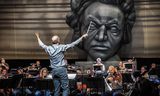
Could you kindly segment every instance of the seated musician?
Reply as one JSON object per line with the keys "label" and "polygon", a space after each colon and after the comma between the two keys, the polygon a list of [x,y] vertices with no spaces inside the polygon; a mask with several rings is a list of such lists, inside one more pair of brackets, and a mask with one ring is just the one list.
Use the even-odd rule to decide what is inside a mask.
{"label": "seated musician", "polygon": [[151,65],[151,69],[150,67],[148,74],[151,75],[155,75],[159,77],[160,77],[160,74],[158,69],[156,63],[152,63]]}
{"label": "seated musician", "polygon": [[158,90],[154,90],[158,88],[154,88],[154,86],[153,81],[152,83],[149,79],[148,71],[147,70],[147,66],[141,66],[140,72],[134,72],[134,74],[133,74],[135,81],[134,79],[135,82],[133,90],[133,93],[130,95],[139,96],[159,96],[157,93]]}
{"label": "seated musician", "polygon": [[[48,74],[48,69],[46,68],[42,68],[39,73],[39,74],[36,79],[37,80],[42,80],[47,78]],[[46,90],[36,90],[35,95],[36,96],[50,96],[50,90],[48,89]]]}
{"label": "seated musician", "polygon": [[107,85],[110,85],[108,86],[112,88],[112,92],[110,92],[114,95],[113,96],[116,94],[121,93],[122,89],[122,77],[121,73],[117,71],[117,69],[113,66],[109,66],[108,71],[107,70],[108,76],[106,78],[107,83],[110,83]]}
{"label": "seated musician", "polygon": [[0,75],[1,75],[3,68],[1,64],[0,67]]}
{"label": "seated musician", "polygon": [[101,58],[97,58],[96,60],[96,64],[93,64],[93,72],[95,76],[98,76],[103,75],[104,71],[105,73],[105,68],[104,64],[102,64]]}
{"label": "seated musician", "polygon": [[[0,89],[0,96],[10,96],[12,92],[12,88],[3,88],[5,89]],[[9,77],[8,73],[8,69],[7,69],[3,67],[0,73],[2,73],[0,75],[0,79],[4,79],[4,80],[8,78]]]}
{"label": "seated musician", "polygon": [[8,77],[8,70],[6,68],[2,68],[0,76],[0,79],[7,79]]}
{"label": "seated musician", "polygon": [[142,66],[140,72],[141,70],[140,76],[146,79],[149,79],[148,71],[147,70],[147,66]]}
{"label": "seated musician", "polygon": [[35,64],[36,64],[36,69],[39,70],[41,69],[41,62],[37,60]]}
{"label": "seated musician", "polygon": [[68,74],[69,73],[75,73],[76,71],[75,65],[74,67],[72,64],[68,64],[67,67]]}
{"label": "seated musician", "polygon": [[37,70],[36,65],[36,63],[31,63],[31,66],[28,67],[28,70]]}
{"label": "seated musician", "polygon": [[[13,95],[11,96],[23,96],[25,93],[25,96],[32,96],[33,94],[31,88],[27,88],[25,87],[24,89],[22,83],[23,79],[20,79],[19,83],[17,87],[13,89],[13,94],[12,92]],[[32,78],[33,76],[31,74],[24,72],[23,68],[24,70],[24,68],[19,67],[17,70],[17,75],[23,75],[24,78]]]}
{"label": "seated musician", "polygon": [[121,73],[125,73],[126,71],[126,69],[124,64],[121,60],[119,63],[119,67],[118,68]]}
{"label": "seated musician", "polygon": [[9,67],[8,62],[7,64],[4,58],[1,58],[0,66],[4,67],[5,69],[9,70]]}

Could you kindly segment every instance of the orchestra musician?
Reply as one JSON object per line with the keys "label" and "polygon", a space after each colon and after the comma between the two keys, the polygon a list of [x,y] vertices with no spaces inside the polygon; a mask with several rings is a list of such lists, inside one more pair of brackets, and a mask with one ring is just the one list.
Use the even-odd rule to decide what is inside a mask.
{"label": "orchestra musician", "polygon": [[0,79],[7,79],[8,77],[8,70],[5,68],[3,68],[0,75]]}
{"label": "orchestra musician", "polygon": [[[0,79],[5,80],[7,80],[9,76],[8,69],[9,71],[9,64],[7,63],[6,62],[5,58],[1,58],[0,65]],[[13,89],[11,88],[3,88],[5,89],[0,89],[0,96],[10,96],[12,93]]]}
{"label": "orchestra musician", "polygon": [[125,65],[124,65],[123,61],[120,61],[119,64],[118,68],[121,73],[125,73],[126,71]]}
{"label": "orchestra musician", "polygon": [[149,77],[147,69],[147,66],[142,66],[140,72],[141,73],[136,74],[138,73],[135,74],[134,72],[135,77],[134,75],[135,79],[135,82],[132,94],[130,95],[137,96],[159,96],[154,94],[156,94],[152,83],[153,82],[149,81]]}
{"label": "orchestra musician", "polygon": [[147,70],[147,66],[142,66],[140,72],[141,70],[140,77],[147,79],[149,79],[148,71]]}
{"label": "orchestra musician", "polygon": [[156,63],[152,63],[151,65],[151,69],[150,67],[148,74],[151,75],[157,75],[159,78],[160,76]]}
{"label": "orchestra musician", "polygon": [[41,63],[38,59],[35,64],[36,64],[36,69],[39,70],[41,69]]}
{"label": "orchestra musician", "polygon": [[101,58],[97,58],[96,60],[96,64],[93,64],[93,69],[95,76],[100,76],[101,75],[102,76],[105,71],[105,67],[103,63],[102,62]]}
{"label": "orchestra musician", "polygon": [[121,93],[122,89],[122,77],[121,73],[117,71],[117,70],[114,66],[110,65],[112,66],[109,66],[108,71],[107,69],[108,76],[105,78],[110,88],[111,86],[112,90],[109,90],[113,92],[109,92],[113,94],[113,96],[116,94]]}
{"label": "orchestra musician", "polygon": [[[47,78],[48,74],[48,69],[44,67],[44,68],[41,69],[38,76],[37,75],[36,80],[42,80]],[[46,90],[36,90],[35,95],[36,96],[42,96],[43,93],[45,94],[43,96],[50,96],[50,90],[48,89]]]}
{"label": "orchestra musician", "polygon": [[[13,88],[3,88],[5,89],[0,89],[0,96],[10,96],[11,95],[13,90],[11,89]],[[3,80],[8,79],[9,75],[8,73],[8,69],[4,68],[1,70],[0,79],[5,79]]]}
{"label": "orchestra musician", "polygon": [[3,58],[1,58],[1,61],[0,66],[1,66],[6,69],[9,70],[9,66],[7,62],[6,64],[6,60]]}
{"label": "orchestra musician", "polygon": [[[33,95],[32,91],[28,88],[24,88],[21,86],[22,82],[22,80],[21,78],[17,87],[13,89],[13,94],[12,92],[13,96],[20,96],[25,94],[27,96],[32,96]],[[30,74],[24,71],[23,68],[19,67],[21,68],[18,68],[17,73],[17,75],[23,75],[24,78],[30,78],[34,77]],[[27,67],[26,66],[26,68],[27,68]]]}
{"label": "orchestra musician", "polygon": [[0,66],[0,75],[1,75],[3,68],[4,67]]}
{"label": "orchestra musician", "polygon": [[39,62],[37,59],[36,63],[31,63],[30,66],[28,66],[21,69],[25,72],[27,72],[29,70],[35,70],[39,71],[41,68],[40,60]]}
{"label": "orchestra musician", "polygon": [[37,70],[36,65],[36,63],[31,63],[31,66],[28,67],[28,70]]}

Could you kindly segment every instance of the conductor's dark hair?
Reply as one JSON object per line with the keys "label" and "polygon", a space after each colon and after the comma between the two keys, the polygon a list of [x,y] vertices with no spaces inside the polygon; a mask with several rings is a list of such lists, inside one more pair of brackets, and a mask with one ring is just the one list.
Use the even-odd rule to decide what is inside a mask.
{"label": "conductor's dark hair", "polygon": [[116,6],[123,12],[124,16],[124,26],[125,26],[122,31],[124,32],[124,34],[122,42],[124,44],[126,44],[130,42],[132,38],[131,37],[131,31],[135,21],[136,16],[135,15],[134,1],[132,0],[71,0],[70,4],[71,6],[71,14],[68,14],[66,17],[66,22],[72,29],[73,27],[74,33],[74,34],[72,38],[72,40],[76,40],[78,38],[82,35],[81,32],[81,27],[82,23],[80,18],[83,13],[85,9],[93,3],[96,2],[100,2],[106,4],[110,4]]}

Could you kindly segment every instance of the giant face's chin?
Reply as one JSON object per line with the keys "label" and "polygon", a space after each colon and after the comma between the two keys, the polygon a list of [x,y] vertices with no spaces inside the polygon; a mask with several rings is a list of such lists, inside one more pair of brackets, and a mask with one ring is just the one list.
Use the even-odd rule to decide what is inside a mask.
{"label": "giant face's chin", "polygon": [[92,59],[96,60],[95,59],[100,57],[102,60],[107,60],[105,59],[110,56],[105,55],[107,54],[106,51],[98,50],[91,49],[90,51],[89,49],[89,55]]}
{"label": "giant face's chin", "polygon": [[110,58],[114,53],[111,52],[114,52],[109,49],[110,48],[101,47],[92,47],[92,48],[88,50],[89,57],[93,59],[93,60],[97,60],[95,59],[100,57],[102,60],[106,60]]}

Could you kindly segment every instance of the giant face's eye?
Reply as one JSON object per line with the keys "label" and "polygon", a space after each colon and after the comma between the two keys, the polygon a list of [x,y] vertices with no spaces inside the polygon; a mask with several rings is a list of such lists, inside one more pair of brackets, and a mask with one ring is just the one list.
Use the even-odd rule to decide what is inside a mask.
{"label": "giant face's eye", "polygon": [[116,36],[119,35],[120,31],[120,30],[117,25],[113,24],[115,25],[111,25],[110,28],[111,33]]}
{"label": "giant face's eye", "polygon": [[99,25],[94,22],[92,22],[90,26],[89,32],[90,31],[92,32],[98,29],[99,27]]}

